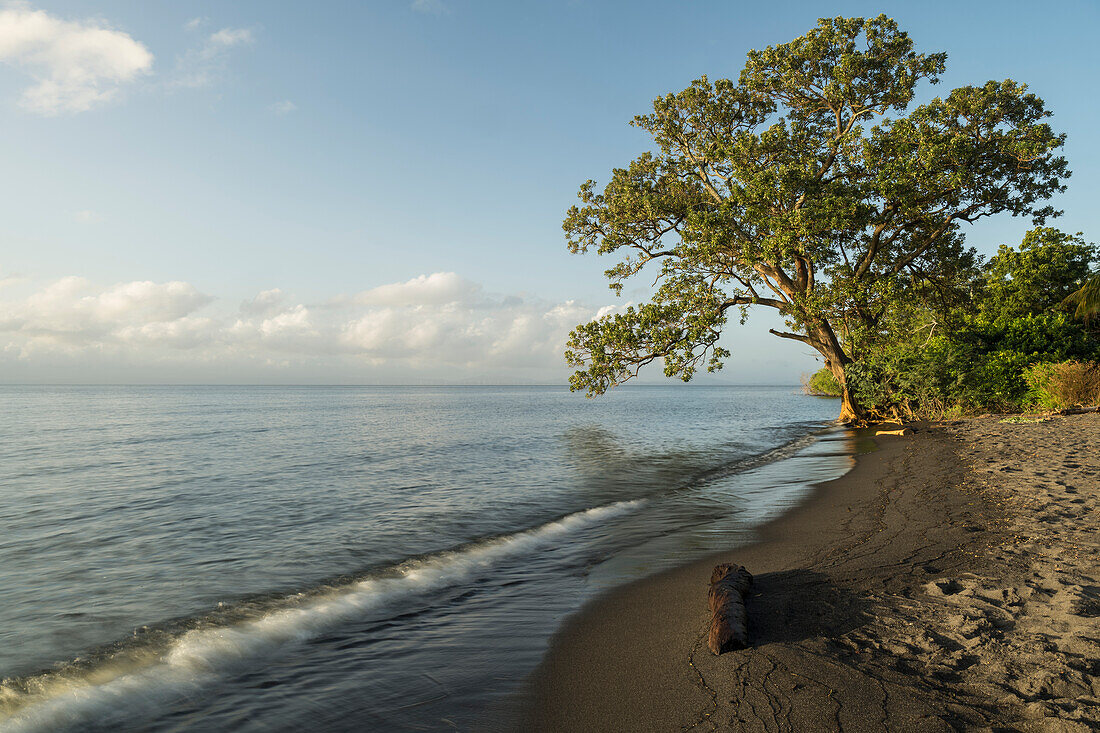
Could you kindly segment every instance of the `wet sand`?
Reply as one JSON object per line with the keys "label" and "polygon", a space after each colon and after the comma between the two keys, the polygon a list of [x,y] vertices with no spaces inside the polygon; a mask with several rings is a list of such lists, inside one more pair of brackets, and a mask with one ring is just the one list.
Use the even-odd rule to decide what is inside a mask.
{"label": "wet sand", "polygon": [[[629,585],[598,598],[568,620],[528,683],[520,729],[555,731],[664,731],[687,730],[807,731],[929,731],[952,730],[1088,731],[1100,727],[1100,577],[1097,503],[1100,499],[1100,415],[1060,416],[1035,424],[1004,424],[994,417],[921,428],[908,437],[878,436],[879,451],[863,456],[845,477],[822,485],[807,503],[761,529],[760,541]],[[715,656],[705,647],[707,582],[715,562],[743,563],[756,578],[748,603],[752,648]]]}

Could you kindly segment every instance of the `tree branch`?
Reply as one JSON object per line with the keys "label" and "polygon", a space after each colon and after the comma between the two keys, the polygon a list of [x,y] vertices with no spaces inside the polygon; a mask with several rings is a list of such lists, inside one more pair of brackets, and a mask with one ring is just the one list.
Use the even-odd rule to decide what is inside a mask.
{"label": "tree branch", "polygon": [[775,299],[744,296],[737,296],[723,302],[720,306],[720,310],[723,312],[729,308],[738,305],[762,305],[780,310],[786,308],[788,304]]}
{"label": "tree branch", "polygon": [[814,345],[813,341],[810,337],[793,333],[776,331],[775,329],[769,329],[769,333],[782,338],[794,340],[802,342],[812,346]]}

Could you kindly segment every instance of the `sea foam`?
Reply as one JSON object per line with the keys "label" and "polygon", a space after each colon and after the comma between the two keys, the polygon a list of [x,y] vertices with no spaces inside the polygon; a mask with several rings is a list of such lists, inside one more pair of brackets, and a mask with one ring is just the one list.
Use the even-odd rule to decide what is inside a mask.
{"label": "sea foam", "polygon": [[398,603],[417,594],[471,580],[501,560],[535,550],[559,536],[584,529],[641,507],[645,499],[614,503],[571,514],[537,527],[402,563],[386,575],[368,577],[322,591],[287,597],[262,614],[233,624],[207,626],[186,631],[157,649],[131,649],[73,673],[59,670],[0,684],[0,731],[34,731],[93,725],[107,727],[155,714],[167,704],[216,683],[219,678],[277,653],[282,646],[315,638],[344,623],[368,617],[371,612]]}

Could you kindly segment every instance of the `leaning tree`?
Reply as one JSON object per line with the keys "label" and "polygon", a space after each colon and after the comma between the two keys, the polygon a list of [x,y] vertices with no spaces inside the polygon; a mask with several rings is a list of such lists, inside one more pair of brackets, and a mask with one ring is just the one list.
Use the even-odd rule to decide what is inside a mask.
{"label": "leaning tree", "polygon": [[636,376],[643,366],[663,358],[665,375],[689,380],[701,365],[716,371],[730,354],[718,341],[733,308],[743,324],[752,306],[777,309],[788,328],[773,334],[816,348],[843,389],[841,419],[863,419],[865,412],[846,380],[846,367],[889,332],[887,313],[922,291],[951,292],[960,262],[974,256],[964,245],[960,225],[1002,212],[1031,216],[1037,223],[1057,213],[1043,201],[1063,188],[1067,162],[1056,154],[1065,138],[1051,131],[1043,101],[1013,80],[962,87],[920,106],[912,106],[915,86],[924,79],[936,84],[945,67],[946,53],[920,54],[892,19],[823,18],[811,32],[786,44],[750,52],[738,82],[700,78],[683,91],[656,99],[651,114],[636,117],[632,124],[649,132],[656,145],[624,168],[615,169],[602,193],[591,180],[580,186],[580,205],[571,208],[563,225],[571,252],[617,253],[622,258],[605,273],[619,295],[626,280],[646,270],[656,289],[650,300],[579,326],[570,334],[566,359],[575,368],[570,387],[594,395]]}

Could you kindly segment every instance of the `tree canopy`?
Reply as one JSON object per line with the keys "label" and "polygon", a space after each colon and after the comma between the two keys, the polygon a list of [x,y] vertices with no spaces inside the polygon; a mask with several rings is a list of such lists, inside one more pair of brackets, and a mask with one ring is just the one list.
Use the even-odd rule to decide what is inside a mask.
{"label": "tree canopy", "polygon": [[918,83],[936,83],[945,66],[946,53],[917,53],[909,36],[882,14],[875,18],[822,18],[814,29],[789,43],[750,52],[738,81],[699,79],[680,92],[655,99],[652,113],[636,117],[632,124],[650,133],[655,144],[624,168],[616,168],[601,191],[592,180],[585,182],[563,225],[570,250],[619,256],[607,273],[612,289],[620,293],[625,281],[645,272],[657,288],[649,301],[578,326],[570,335],[566,360],[576,368],[570,387],[596,395],[637,375],[642,366],[663,359],[665,375],[691,379],[698,369],[718,370],[730,352],[717,341],[732,311],[743,323],[751,308],[773,308],[783,315],[788,330],[771,332],[816,348],[843,390],[842,418],[860,418],[863,411],[846,384],[846,366],[883,336],[887,317],[900,302],[965,298],[962,285],[976,265],[976,252],[965,246],[961,226],[998,213],[1030,217],[1038,223],[1057,213],[1045,200],[1063,190],[1068,164],[1057,152],[1065,140],[1045,122],[1051,113],[1024,84],[1008,80],[961,87],[921,105],[912,104]]}
{"label": "tree canopy", "polygon": [[985,274],[985,296],[981,304],[982,313],[990,317],[1010,317],[1039,313],[1056,308],[1076,291],[1089,276],[1092,262],[1098,259],[1096,247],[1086,243],[1080,233],[1072,236],[1050,227],[1038,227],[1026,233],[1018,250],[1002,244],[987,266]]}

